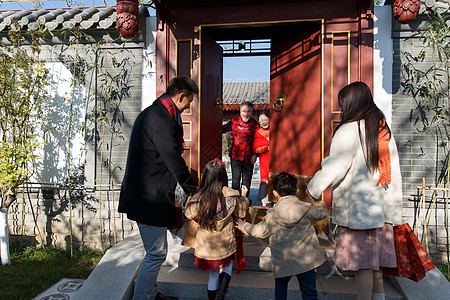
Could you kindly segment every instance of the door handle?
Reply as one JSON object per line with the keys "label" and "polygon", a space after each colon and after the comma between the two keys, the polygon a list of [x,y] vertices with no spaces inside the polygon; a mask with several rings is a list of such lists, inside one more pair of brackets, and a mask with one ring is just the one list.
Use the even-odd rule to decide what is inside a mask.
{"label": "door handle", "polygon": [[286,95],[282,93],[279,93],[275,98],[273,102],[273,107],[274,111],[279,112],[281,111],[283,107],[286,103]]}
{"label": "door handle", "polygon": [[223,100],[219,97],[217,97],[216,100],[216,105],[217,111],[218,113],[222,113],[223,111]]}

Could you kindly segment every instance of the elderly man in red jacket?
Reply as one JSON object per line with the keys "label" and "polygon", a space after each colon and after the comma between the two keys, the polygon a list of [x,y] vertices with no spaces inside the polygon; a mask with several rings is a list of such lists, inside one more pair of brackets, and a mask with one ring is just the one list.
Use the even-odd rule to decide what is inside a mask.
{"label": "elderly man in red jacket", "polygon": [[178,182],[188,195],[196,191],[196,185],[182,156],[183,146],[183,132],[181,114],[192,102],[195,94],[198,94],[198,88],[193,80],[185,76],[173,78],[169,83],[166,93],[160,96],[154,103],[139,114],[134,123],[131,135],[126,168],[122,184],[119,205],[119,212],[126,213],[128,218],[137,222],[146,253],[138,273],[134,290],[133,300],[174,299],[178,298],[165,296],[157,291],[156,281],[161,265],[165,261],[167,253],[167,228],[176,225],[175,198],[175,189]]}
{"label": "elderly man in red jacket", "polygon": [[232,134],[232,141],[230,155],[231,159],[232,179],[232,188],[239,191],[241,190],[241,185],[245,185],[249,191],[252,177],[254,165],[257,157],[253,152],[252,148],[255,132],[259,127],[258,122],[252,117],[253,109],[253,104],[248,101],[243,101],[240,106],[240,116],[231,119],[227,124],[223,126],[222,133],[231,132]]}

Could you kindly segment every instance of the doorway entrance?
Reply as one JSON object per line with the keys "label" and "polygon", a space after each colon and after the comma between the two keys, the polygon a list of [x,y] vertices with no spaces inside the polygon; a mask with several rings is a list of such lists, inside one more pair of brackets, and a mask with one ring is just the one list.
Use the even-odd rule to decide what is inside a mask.
{"label": "doorway entrance", "polygon": [[[221,155],[221,115],[223,52],[217,44],[220,40],[271,39],[271,54],[270,103],[272,115],[270,173],[275,174],[281,171],[287,171],[296,174],[306,182],[313,173],[320,168],[320,161],[328,155],[334,128],[339,121],[341,112],[337,99],[337,92],[352,81],[363,81],[373,88],[373,1],[361,0],[341,1],[238,1],[173,1],[158,1],[158,29],[156,33],[156,58],[157,94],[164,92],[169,80],[178,74],[190,75],[200,88],[199,98],[183,118],[186,145],[185,158],[195,177],[200,174],[205,164],[211,159]],[[331,195],[328,189],[322,196],[329,207]]]}
{"label": "doorway entrance", "polygon": [[[322,24],[321,20],[298,21],[211,26],[201,26],[201,86],[208,86],[202,90],[202,97],[211,92],[211,79],[220,77],[220,70],[216,70],[218,74],[212,76],[209,65],[222,65],[222,61],[218,63],[209,60],[210,56],[220,59],[220,55],[211,55],[211,52],[220,50],[210,45],[217,45],[224,41],[255,41],[262,40],[270,42],[270,46],[245,55],[270,55],[270,111],[271,115],[270,128],[270,172],[272,176],[284,171],[294,174],[301,178],[309,178],[319,169],[322,156],[322,58],[322,45],[321,40]],[[282,101],[276,100],[282,97]],[[224,54],[222,50],[222,59]]]}
{"label": "doorway entrance", "polygon": [[[260,194],[259,192],[261,181],[267,182],[269,169],[269,152],[267,152],[269,143],[270,118],[270,110],[269,106],[270,94],[270,39],[253,39],[249,40],[239,40],[217,41],[223,49],[223,72],[224,76],[223,91],[223,125],[229,129],[233,118],[239,118],[240,114],[240,106],[245,100],[253,104],[253,117],[257,122],[261,122],[259,117],[262,113],[261,119],[266,129],[259,129],[252,135],[247,138],[253,139],[253,148],[258,147],[256,160],[253,166],[253,173],[248,198],[252,200],[252,205],[258,206],[267,204],[266,188],[267,184],[262,184]],[[230,186],[232,186],[232,180],[231,155],[233,136],[231,131],[224,133],[222,137],[222,159],[225,163],[229,174]],[[243,175],[241,184],[244,184],[243,179]]]}

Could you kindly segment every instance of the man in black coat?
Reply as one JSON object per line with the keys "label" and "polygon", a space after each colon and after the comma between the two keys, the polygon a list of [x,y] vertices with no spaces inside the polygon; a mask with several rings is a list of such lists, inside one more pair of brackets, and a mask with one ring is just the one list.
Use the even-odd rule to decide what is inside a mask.
{"label": "man in black coat", "polygon": [[119,212],[126,213],[128,218],[137,222],[146,253],[137,276],[134,292],[133,300],[174,299],[163,295],[157,291],[156,279],[162,263],[165,261],[167,253],[167,228],[176,225],[175,194],[177,181],[188,195],[196,192],[196,185],[182,156],[183,146],[183,132],[181,114],[189,106],[199,89],[193,80],[185,76],[181,76],[172,79],[169,83],[165,94],[161,95],[155,102],[140,113],[136,119],[131,134],[126,168],[122,184],[119,202]]}

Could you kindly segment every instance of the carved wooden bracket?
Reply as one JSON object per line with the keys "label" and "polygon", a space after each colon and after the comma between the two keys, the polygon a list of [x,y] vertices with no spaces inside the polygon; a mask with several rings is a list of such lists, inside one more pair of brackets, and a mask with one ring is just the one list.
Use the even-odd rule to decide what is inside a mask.
{"label": "carved wooden bracket", "polygon": [[420,0],[396,0],[393,5],[393,15],[396,20],[400,23],[403,24],[407,24],[412,22],[416,17],[419,11],[420,7]]}
{"label": "carved wooden bracket", "polygon": [[138,16],[139,18],[138,0],[117,0],[116,10],[117,14],[116,21],[116,27],[122,37],[126,39],[131,39],[135,36],[139,29],[138,23],[139,23]]}

